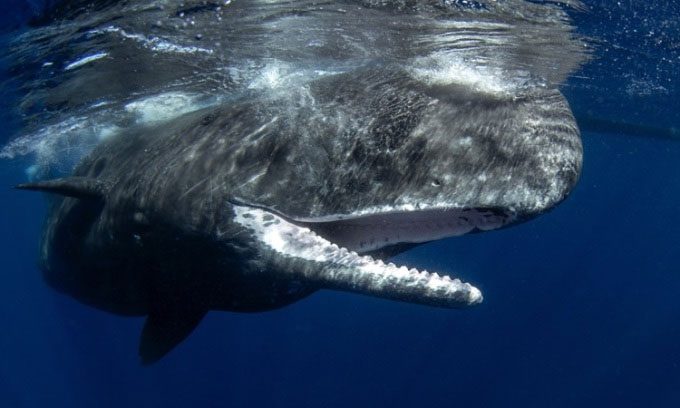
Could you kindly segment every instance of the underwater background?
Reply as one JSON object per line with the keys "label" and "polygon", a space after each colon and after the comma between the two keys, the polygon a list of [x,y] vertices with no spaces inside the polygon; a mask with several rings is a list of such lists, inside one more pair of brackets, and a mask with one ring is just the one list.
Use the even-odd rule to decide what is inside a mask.
{"label": "underwater background", "polygon": [[[249,406],[266,407],[427,406],[530,407],[615,406],[623,407],[676,406],[680,403],[680,177],[680,6],[673,2],[586,1],[584,11],[570,11],[577,32],[589,39],[594,57],[561,87],[581,126],[585,153],[582,179],[566,201],[551,212],[532,221],[505,230],[447,239],[417,247],[399,256],[398,262],[451,272],[479,285],[485,296],[483,305],[462,312],[438,309],[324,290],[298,303],[276,311],[253,314],[212,312],[178,349],[153,366],[141,367],[136,351],[143,318],[120,317],[90,308],[45,286],[36,265],[38,241],[47,203],[36,195],[15,191],[10,187],[26,180],[29,157],[0,161],[0,260],[0,407],[208,407]],[[3,41],[41,11],[42,2],[11,0],[1,18]],[[3,77],[1,142],[3,146],[21,125],[12,110],[17,98],[9,80]]]}

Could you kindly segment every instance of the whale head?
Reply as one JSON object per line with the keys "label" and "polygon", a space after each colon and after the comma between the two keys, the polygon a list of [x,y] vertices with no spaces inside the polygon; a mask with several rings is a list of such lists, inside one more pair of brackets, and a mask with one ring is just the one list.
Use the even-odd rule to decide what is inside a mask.
{"label": "whale head", "polygon": [[[578,52],[556,64],[555,37],[567,48],[576,48],[556,7],[521,2],[531,13],[515,13],[511,6],[490,2],[482,11],[424,1],[392,7],[371,0],[330,11],[301,0],[293,4],[238,2],[228,11],[198,8],[171,14],[170,22],[189,12],[204,28],[204,34],[166,25],[167,39],[136,33],[144,16],[156,18],[168,11],[131,2],[140,11],[133,19],[108,1],[97,20],[78,16],[77,9],[64,9],[73,21],[59,27],[84,26],[61,34],[86,32],[82,45],[92,42],[106,50],[82,56],[65,65],[49,96],[34,92],[25,102],[70,108],[69,129],[109,128],[105,137],[98,132],[94,149],[81,160],[69,177],[25,184],[18,187],[57,193],[47,220],[41,248],[41,264],[47,283],[87,304],[125,315],[148,315],[139,350],[144,362],[157,361],[190,333],[208,310],[257,311],[282,307],[321,289],[339,290],[440,307],[461,308],[482,302],[481,290],[441,271],[425,271],[386,263],[389,256],[419,244],[448,237],[501,228],[530,219],[553,208],[567,196],[578,180],[582,159],[581,137],[567,102],[556,86],[582,59]],[[231,47],[194,44],[199,34]],[[239,29],[224,30],[222,17]]]}

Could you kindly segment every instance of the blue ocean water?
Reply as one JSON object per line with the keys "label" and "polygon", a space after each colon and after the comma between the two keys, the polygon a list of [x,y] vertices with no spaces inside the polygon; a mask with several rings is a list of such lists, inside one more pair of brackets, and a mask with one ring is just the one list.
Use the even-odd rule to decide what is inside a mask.
{"label": "blue ocean water", "polygon": [[[584,34],[607,39],[621,55],[609,58],[603,49],[599,59],[565,85],[564,90],[579,118],[603,120],[595,133],[584,126],[584,170],[578,186],[566,202],[539,219],[505,230],[444,240],[421,246],[399,256],[399,262],[453,272],[479,284],[486,297],[482,306],[463,311],[442,310],[325,290],[282,310],[258,314],[210,313],[197,331],[167,357],[151,367],[140,367],[136,351],[143,319],[119,317],[84,306],[44,285],[36,265],[38,239],[46,205],[37,195],[14,191],[9,187],[25,180],[28,161],[0,161],[1,226],[0,248],[3,265],[0,277],[0,406],[15,407],[186,407],[256,406],[261,407],[431,406],[528,407],[617,406],[622,407],[677,406],[680,402],[680,260],[680,171],[677,167],[680,143],[671,129],[678,126],[678,80],[665,74],[666,58],[674,58],[680,38],[669,34],[669,47],[648,48],[648,55],[668,50],[661,63],[652,55],[641,56],[634,51],[645,48],[644,37],[618,38],[618,21],[628,21],[625,30],[648,26],[667,17],[661,8],[634,13],[634,7],[615,8],[594,3],[592,13],[574,16]],[[648,84],[639,93],[618,84],[623,74]],[[593,18],[594,13],[615,13],[610,20]]]}

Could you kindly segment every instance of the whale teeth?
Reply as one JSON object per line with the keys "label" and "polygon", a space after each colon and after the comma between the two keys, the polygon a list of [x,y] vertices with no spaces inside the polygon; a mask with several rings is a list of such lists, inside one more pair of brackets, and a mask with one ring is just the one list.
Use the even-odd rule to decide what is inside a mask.
{"label": "whale teeth", "polygon": [[401,299],[448,307],[459,307],[478,303],[482,301],[481,292],[468,284],[464,284],[458,279],[453,280],[444,274],[395,265],[391,262],[386,264],[383,260],[366,255],[360,255],[356,252],[331,242],[308,229],[290,225],[283,220],[276,224],[262,220],[261,225],[257,225],[243,214],[262,211],[235,207],[238,222],[251,230],[259,240],[277,253],[285,257],[285,262],[312,261],[311,265],[306,263],[301,271],[291,271],[296,280],[302,277],[318,281],[321,285],[396,299]]}

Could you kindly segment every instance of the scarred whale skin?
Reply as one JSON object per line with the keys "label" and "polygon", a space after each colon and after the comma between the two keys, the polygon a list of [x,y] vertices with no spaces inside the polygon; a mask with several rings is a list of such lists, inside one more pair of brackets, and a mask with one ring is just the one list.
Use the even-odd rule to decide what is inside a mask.
{"label": "scarred whale skin", "polygon": [[[457,79],[450,81],[433,80],[427,68],[390,61],[373,61],[313,76],[286,88],[251,86],[207,106],[151,123],[131,123],[97,145],[77,166],[69,177],[24,184],[18,187],[54,193],[41,244],[40,265],[49,285],[91,306],[118,314],[147,316],[139,351],[144,363],[156,362],[189,335],[209,310],[252,312],[283,307],[321,289],[341,290],[439,307],[458,308],[482,302],[479,289],[446,275],[387,264],[373,257],[393,254],[420,243],[471,232],[492,230],[527,220],[554,207],[566,197],[578,180],[582,159],[580,135],[568,104],[557,88],[541,81],[504,86]],[[68,64],[74,77],[95,60],[84,59],[81,65]]]}
{"label": "scarred whale skin", "polygon": [[[98,308],[126,315],[148,315],[140,351],[145,362],[155,361],[190,332],[208,310],[255,311],[273,309],[301,299],[319,288],[337,289],[444,307],[460,307],[482,301],[478,289],[445,276],[387,265],[351,251],[365,252],[361,247],[339,248],[332,241],[349,222],[359,223],[354,228],[402,233],[390,226],[421,213],[421,242],[435,223],[453,222],[449,235],[457,235],[456,225],[466,224],[472,230],[496,228],[537,215],[561,201],[577,181],[581,165],[581,148],[578,131],[564,98],[555,90],[538,90],[519,98],[495,100],[486,95],[465,95],[465,99],[445,98],[398,73],[377,75],[365,72],[313,83],[306,96],[329,108],[329,113],[313,115],[294,103],[295,96],[280,100],[249,100],[190,113],[160,126],[134,128],[99,145],[75,170],[72,177],[20,186],[59,193],[68,197],[55,201],[49,216],[41,250],[42,267],[48,284]],[[412,242],[407,235],[393,240],[388,244]],[[441,126],[444,119],[453,126]]]}

